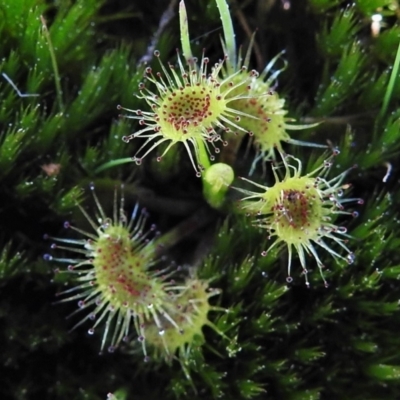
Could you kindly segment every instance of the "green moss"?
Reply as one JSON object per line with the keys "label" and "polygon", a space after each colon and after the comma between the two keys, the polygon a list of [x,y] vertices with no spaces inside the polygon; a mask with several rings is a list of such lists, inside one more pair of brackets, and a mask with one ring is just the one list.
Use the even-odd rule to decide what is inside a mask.
{"label": "green moss", "polygon": [[[164,162],[156,162],[157,150],[140,168],[131,162],[114,163],[112,168],[103,168],[108,162],[132,157],[144,141],[137,138],[128,146],[120,138],[138,131],[137,121],[118,117],[117,104],[132,109],[146,109],[146,103],[137,96],[145,67],[139,64],[170,2],[0,0],[0,74],[0,93],[0,327],[0,374],[3,378],[0,397],[20,399],[105,399],[110,391],[119,399],[302,399],[394,399],[400,396],[398,337],[400,319],[398,286],[400,277],[399,168],[400,134],[399,115],[400,81],[394,65],[399,44],[398,9],[396,2],[377,0],[346,1],[326,0],[290,1],[290,10],[284,10],[281,0],[268,9],[255,0],[229,3],[238,45],[246,46],[250,39],[245,32],[246,22],[251,32],[259,27],[255,39],[259,53],[250,57],[250,67],[262,67],[283,49],[288,67],[273,84],[288,110],[288,116],[307,124],[320,123],[313,128],[291,134],[292,138],[341,148],[333,166],[332,177],[357,164],[357,168],[348,173],[349,197],[364,199],[364,204],[352,203],[345,207],[360,214],[354,219],[341,215],[334,222],[348,227],[348,246],[356,254],[355,264],[333,263],[329,255],[320,254],[329,288],[323,286],[316,267],[309,271],[310,289],[306,287],[296,258],[292,284],[286,285],[287,253],[284,246],[275,248],[264,258],[260,254],[272,244],[267,232],[248,225],[248,217],[233,214],[230,205],[241,197],[233,190],[228,190],[223,211],[210,210],[203,199],[201,180],[194,177],[193,168],[180,149]],[[207,317],[216,329],[205,326],[194,340],[183,366],[173,358],[170,363],[143,363],[143,354],[128,343],[112,354],[98,355],[99,340],[87,337],[87,326],[68,333],[71,325],[64,317],[75,311],[75,304],[54,304],[55,293],[67,289],[74,277],[52,277],[55,266],[41,260],[50,243],[43,241],[43,235],[61,236],[65,218],[85,230],[86,226],[76,211],[77,202],[90,212],[93,206],[82,189],[94,182],[105,210],[112,210],[114,186],[124,184],[126,209],[130,210],[138,198],[156,223],[166,246],[156,250],[165,257],[166,266],[173,259],[181,266],[174,279],[182,283],[192,270],[212,287],[221,288],[221,293],[210,298],[210,311]],[[222,56],[220,40],[221,22],[215,1],[186,0],[192,51],[200,59],[203,46],[214,65]],[[155,44],[165,63],[176,60],[175,49],[180,46],[177,2],[170,10],[176,13],[161,31]],[[231,163],[236,176],[247,177],[256,153],[246,138]],[[284,151],[301,159],[309,172],[321,161],[322,149],[283,144]],[[274,183],[270,162],[257,164],[250,179],[268,186]],[[371,15],[378,13],[384,17],[377,37],[371,34]],[[150,51],[147,64],[157,68]],[[50,39],[46,37],[41,16],[45,19]],[[332,243],[333,249],[340,252],[340,244]],[[134,333],[129,339],[137,345]]]}

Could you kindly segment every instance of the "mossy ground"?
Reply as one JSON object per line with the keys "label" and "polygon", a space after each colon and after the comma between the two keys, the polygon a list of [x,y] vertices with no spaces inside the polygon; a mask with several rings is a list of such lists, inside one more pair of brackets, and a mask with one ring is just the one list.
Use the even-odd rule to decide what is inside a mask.
{"label": "mossy ground", "polygon": [[[323,254],[329,286],[326,290],[316,268],[308,274],[312,288],[306,289],[297,259],[293,264],[293,284],[286,286],[286,252],[275,251],[263,258],[260,253],[269,245],[266,234],[249,226],[244,217],[217,215],[208,209],[202,197],[201,183],[181,148],[158,164],[149,156],[140,168],[131,163],[98,172],[98,168],[110,160],[132,156],[139,145],[123,143],[121,138],[139,127],[118,118],[117,103],[133,109],[145,106],[135,95],[144,70],[138,61],[144,56],[157,67],[147,52],[168,2],[162,0],[145,2],[94,0],[76,1],[0,0],[0,72],[6,74],[23,94],[35,94],[39,96],[19,96],[4,76],[0,76],[0,393],[1,399],[105,399],[108,392],[116,392],[118,399],[334,399],[395,399],[400,397],[399,281],[400,277],[399,164],[400,131],[399,127],[400,77],[396,75],[390,101],[385,100],[400,38],[398,3],[387,0],[358,0],[354,2],[325,0],[230,2],[238,43],[248,44],[245,28],[258,29],[252,66],[258,69],[285,48],[288,67],[279,78],[278,94],[286,99],[290,116],[306,122],[324,121],[317,128],[298,132],[294,138],[322,143],[328,140],[341,149],[332,171],[339,173],[355,164],[359,165],[346,179],[353,185],[352,196],[365,199],[357,219],[344,219],[352,238],[348,244],[357,256],[353,265],[339,264]],[[202,225],[166,255],[180,264],[199,264],[199,278],[212,279],[210,286],[222,289],[222,294],[212,298],[213,304],[231,310],[227,313],[211,312],[208,319],[230,338],[230,342],[205,326],[206,345],[194,350],[187,367],[192,379],[190,383],[178,362],[170,364],[143,363],[142,353],[98,354],[100,338],[89,337],[84,326],[68,334],[72,322],[64,318],[76,309],[74,304],[53,305],[56,292],[71,284],[69,279],[53,275],[53,266],[41,258],[49,249],[42,235],[65,236],[61,228],[65,219],[84,225],[76,206],[77,200],[90,209],[90,196],[80,188],[88,188],[89,182],[95,182],[97,194],[105,208],[111,211],[114,187],[124,182],[127,209],[132,209],[136,200],[148,209],[159,230],[164,233],[197,212],[203,216]],[[204,46],[210,58],[221,58],[219,13],[213,0],[186,0],[193,45],[199,55]],[[165,61],[174,60],[176,48],[180,46],[176,14],[157,38],[157,47]],[[321,150],[289,145],[284,149],[302,159],[308,172],[314,169]],[[235,169],[239,175],[247,175],[254,153],[247,154],[244,145]],[[379,7],[384,19],[379,36],[371,34],[371,17]],[[47,36],[40,16],[44,16],[49,32]],[[55,51],[52,59],[48,37]],[[261,179],[261,169],[252,177]],[[384,179],[389,166],[392,174]]]}

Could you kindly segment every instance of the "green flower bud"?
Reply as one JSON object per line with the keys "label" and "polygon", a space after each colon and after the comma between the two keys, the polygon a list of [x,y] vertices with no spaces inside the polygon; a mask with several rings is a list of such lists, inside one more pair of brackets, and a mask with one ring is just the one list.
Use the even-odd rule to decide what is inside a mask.
{"label": "green flower bud", "polygon": [[205,172],[203,179],[203,190],[204,196],[210,205],[218,210],[222,206],[225,200],[225,195],[230,185],[234,179],[234,172],[232,168],[228,165],[223,163],[216,163],[209,167]]}

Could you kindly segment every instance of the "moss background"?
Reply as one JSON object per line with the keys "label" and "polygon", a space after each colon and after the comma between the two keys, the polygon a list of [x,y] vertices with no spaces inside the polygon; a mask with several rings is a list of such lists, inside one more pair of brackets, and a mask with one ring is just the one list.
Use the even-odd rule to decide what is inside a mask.
{"label": "moss background", "polygon": [[[384,101],[400,38],[400,6],[395,0],[315,0],[267,1],[247,0],[230,2],[239,45],[247,45],[251,32],[258,28],[253,66],[258,69],[284,48],[288,68],[279,78],[278,92],[286,99],[291,116],[306,122],[325,120],[318,128],[302,131],[291,137],[321,143],[328,141],[342,149],[333,168],[335,174],[357,164],[347,179],[352,185],[351,196],[364,198],[364,205],[352,206],[361,214],[355,219],[343,220],[353,238],[349,243],[357,257],[351,266],[334,263],[327,254],[319,253],[328,267],[326,276],[331,286],[325,289],[315,266],[309,275],[312,288],[307,290],[296,258],[293,267],[294,282],[287,288],[285,280],[286,252],[260,256],[267,245],[266,234],[248,226],[245,218],[216,214],[207,207],[201,195],[201,182],[195,176],[185,153],[178,151],[158,165],[153,153],[140,168],[130,163],[99,172],[97,168],[110,160],[134,155],[136,143],[124,144],[120,138],[138,128],[134,122],[118,117],[117,104],[134,109],[144,107],[143,101],[134,96],[143,74],[142,57],[153,63],[149,46],[154,38],[164,61],[175,60],[175,49],[180,47],[176,2],[171,2],[172,17],[155,36],[160,23],[167,20],[168,1],[84,0],[0,0],[0,73],[6,74],[23,94],[38,94],[34,96],[19,96],[3,75],[0,80],[0,399],[105,399],[110,391],[120,400],[127,399],[396,399],[400,398],[400,294],[399,153],[400,79],[397,75],[387,108]],[[68,333],[75,321],[64,318],[77,308],[74,303],[54,304],[55,293],[72,284],[69,275],[54,275],[53,270],[63,266],[43,261],[43,254],[50,250],[42,235],[66,236],[62,228],[64,220],[84,223],[76,209],[77,199],[91,209],[86,192],[89,182],[94,182],[104,208],[111,208],[114,186],[124,182],[127,207],[131,208],[136,200],[146,207],[161,233],[166,232],[192,215],[199,215],[203,222],[166,255],[178,263],[198,265],[200,277],[214,279],[212,285],[223,290],[212,302],[230,310],[227,314],[212,312],[209,317],[231,340],[227,340],[205,327],[206,344],[192,351],[189,367],[195,391],[178,364],[143,363],[143,355],[126,347],[112,354],[99,355],[100,336],[89,337],[86,325]],[[205,47],[210,58],[221,58],[219,14],[213,0],[186,0],[191,35],[197,54]],[[309,170],[322,152],[314,148],[287,146],[287,151],[301,158]],[[242,151],[237,163],[238,174],[245,174],[255,154]],[[371,33],[371,16],[379,11],[383,16],[381,32],[375,38]],[[40,16],[46,20],[58,70],[57,75],[46,31]],[[389,162],[392,168],[390,177],[383,183]]]}

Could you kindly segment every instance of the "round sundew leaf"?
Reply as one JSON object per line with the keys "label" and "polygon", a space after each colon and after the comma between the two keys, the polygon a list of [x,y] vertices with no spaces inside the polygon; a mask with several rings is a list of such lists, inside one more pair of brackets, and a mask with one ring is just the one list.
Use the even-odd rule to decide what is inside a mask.
{"label": "round sundew leaf", "polygon": [[[277,167],[272,167],[276,183],[269,187],[256,183],[242,177],[242,179],[258,187],[262,191],[258,192],[236,188],[247,196],[240,201],[241,210],[253,216],[253,224],[268,231],[270,237],[276,237],[274,242],[262,255],[266,255],[273,247],[280,243],[286,244],[288,251],[288,282],[292,282],[291,271],[292,252],[293,248],[297,251],[306,281],[309,286],[307,275],[306,255],[312,255],[317,262],[322,278],[327,286],[323,273],[324,266],[317,253],[317,248],[322,247],[336,259],[346,260],[350,265],[354,260],[354,255],[346,246],[347,239],[340,235],[346,235],[347,228],[335,225],[334,220],[337,215],[343,214],[354,215],[354,213],[344,211],[343,203],[350,201],[342,197],[343,193],[349,186],[341,183],[348,170],[329,180],[325,178],[332,163],[331,159],[336,152],[313,171],[307,174],[302,175],[302,164],[300,160],[294,157],[281,154],[283,162],[284,173],[282,179],[278,176]],[[327,244],[326,239],[336,243],[347,252],[347,256],[343,256]],[[288,162],[291,158],[295,163]]]}
{"label": "round sundew leaf", "polygon": [[[237,132],[249,133],[245,128],[237,124],[238,119],[247,114],[230,106],[236,99],[246,98],[247,94],[231,96],[232,90],[243,85],[248,79],[248,75],[236,72],[229,76],[222,78],[218,77],[226,59],[226,57],[208,70],[209,59],[203,54],[199,66],[194,58],[188,61],[188,67],[184,66],[178,53],[178,67],[169,64],[168,68],[160,61],[162,72],[154,74],[151,68],[146,68],[146,77],[147,85],[143,83],[139,84],[140,96],[145,101],[152,111],[132,110],[119,107],[131,113],[127,118],[136,119],[142,128],[138,131],[123,138],[125,142],[141,137],[147,139],[134,156],[138,163],[153,150],[163,143],[167,143],[167,147],[158,158],[160,161],[173,145],[180,142],[184,144],[194,168],[199,175],[200,165],[204,165],[203,152],[210,156],[210,144],[217,154],[221,150],[217,146],[218,142],[223,143],[220,130],[228,133]],[[156,92],[152,91],[152,87],[156,87]],[[155,55],[159,58],[159,52]]]}
{"label": "round sundew leaf", "polygon": [[[79,205],[81,211],[95,232],[87,232],[66,222],[63,227],[77,231],[84,239],[71,239],[51,238],[57,242],[50,246],[83,255],[83,258],[58,258],[45,254],[46,261],[57,261],[69,264],[65,272],[74,274],[77,285],[60,293],[63,299],[59,302],[78,301],[78,311],[87,309],[87,313],[73,329],[87,321],[92,321],[92,326],[88,332],[93,335],[98,329],[103,331],[101,350],[109,343],[109,351],[113,351],[134,329],[139,337],[145,338],[144,325],[154,322],[161,329],[160,320],[165,317],[177,328],[177,324],[168,313],[168,306],[181,291],[171,278],[173,271],[166,269],[160,271],[153,268],[155,264],[156,244],[148,238],[153,230],[145,231],[147,214],[139,212],[138,205],[134,209],[131,218],[127,218],[123,209],[124,199],[123,195],[118,205],[117,192],[115,192],[113,218],[107,217],[91,185],[97,215],[93,218]],[[146,357],[146,350],[143,339],[143,350]],[[57,244],[62,242],[68,246]]]}
{"label": "round sundew leaf", "polygon": [[208,312],[214,308],[209,303],[209,298],[219,293],[217,290],[209,290],[207,282],[192,277],[185,282],[186,289],[176,296],[173,302],[168,305],[168,315],[172,317],[179,327],[179,329],[166,319],[163,320],[161,329],[153,323],[146,327],[146,340],[153,354],[156,359],[162,358],[169,360],[177,354],[180,358],[187,358],[192,347],[203,344],[204,340],[204,336],[202,329],[206,325],[216,329],[208,319]]}

